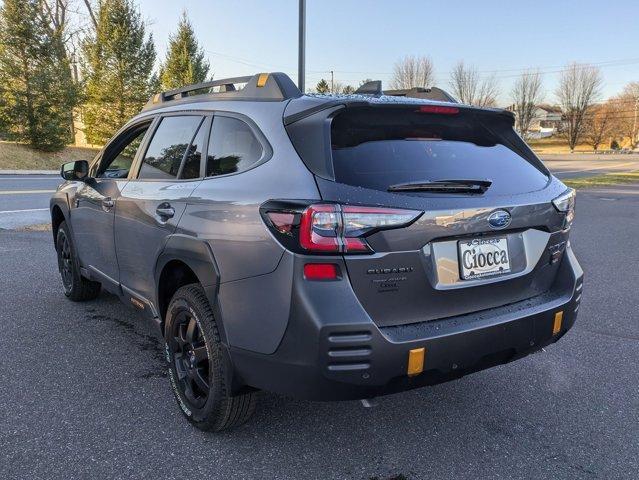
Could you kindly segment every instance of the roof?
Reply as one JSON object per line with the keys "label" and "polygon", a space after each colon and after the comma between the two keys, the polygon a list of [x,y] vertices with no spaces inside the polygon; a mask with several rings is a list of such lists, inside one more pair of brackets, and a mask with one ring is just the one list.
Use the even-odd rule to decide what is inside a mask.
{"label": "roof", "polygon": [[541,104],[536,107],[547,112],[560,114],[562,113],[562,109],[558,106],[554,106],[546,104]]}

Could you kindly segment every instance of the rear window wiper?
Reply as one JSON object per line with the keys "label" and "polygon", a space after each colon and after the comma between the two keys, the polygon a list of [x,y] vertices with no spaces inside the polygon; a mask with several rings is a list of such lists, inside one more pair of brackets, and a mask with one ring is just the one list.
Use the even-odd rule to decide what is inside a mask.
{"label": "rear window wiper", "polygon": [[392,185],[388,187],[387,191],[392,192],[416,192],[423,191],[441,193],[456,193],[483,194],[493,183],[489,180],[450,179],[442,180],[429,180],[415,181],[397,184]]}

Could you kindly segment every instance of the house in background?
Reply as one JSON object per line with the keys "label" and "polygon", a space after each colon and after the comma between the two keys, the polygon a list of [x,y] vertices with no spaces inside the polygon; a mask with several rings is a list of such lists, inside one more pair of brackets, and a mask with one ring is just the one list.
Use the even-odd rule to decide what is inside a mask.
{"label": "house in background", "polygon": [[[562,122],[562,111],[560,107],[546,104],[541,104],[536,107],[534,113],[528,132],[528,138],[544,138],[553,136],[560,129]],[[514,111],[514,106],[512,105],[506,108],[507,110]]]}

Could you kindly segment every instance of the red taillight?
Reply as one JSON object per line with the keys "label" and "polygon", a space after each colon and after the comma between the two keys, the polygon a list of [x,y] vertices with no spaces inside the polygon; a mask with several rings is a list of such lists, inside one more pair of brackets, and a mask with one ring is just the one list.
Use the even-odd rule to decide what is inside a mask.
{"label": "red taillight", "polygon": [[329,263],[310,263],[304,265],[304,277],[308,280],[337,280],[341,278],[340,270],[338,265]]}
{"label": "red taillight", "polygon": [[421,105],[418,110],[419,113],[428,113],[450,115],[455,115],[459,113],[459,109],[457,107],[453,107],[434,105]]}
{"label": "red taillight", "polygon": [[409,224],[419,216],[422,212],[409,210],[376,207],[348,206],[343,206],[336,204],[321,204],[308,206],[301,215],[299,238],[300,246],[305,250],[311,252],[359,253],[373,252],[371,248],[363,237],[377,230],[395,228]]}
{"label": "red taillight", "polygon": [[299,238],[300,244],[304,249],[308,250],[330,252],[340,252],[339,233],[341,220],[339,211],[336,205],[311,205],[305,209],[301,217]]}

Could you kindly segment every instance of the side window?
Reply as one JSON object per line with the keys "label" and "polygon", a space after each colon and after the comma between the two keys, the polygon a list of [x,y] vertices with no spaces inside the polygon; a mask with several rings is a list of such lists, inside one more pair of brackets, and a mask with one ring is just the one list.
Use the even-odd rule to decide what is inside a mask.
{"label": "side window", "polygon": [[137,151],[141,144],[145,134],[150,126],[150,122],[136,127],[135,127],[116,138],[107,149],[102,159],[96,176],[100,178],[125,178],[127,177]]}
{"label": "side window", "polygon": [[200,166],[202,155],[203,147],[206,140],[206,136],[211,119],[207,118],[202,122],[194,139],[188,149],[180,177],[182,179],[194,179],[200,177]]}
{"label": "side window", "polygon": [[177,177],[181,163],[198,127],[202,121],[202,116],[174,116],[163,118],[155,132],[144,157],[138,178],[143,179],[173,179]]}
{"label": "side window", "polygon": [[208,148],[206,170],[207,177],[238,172],[248,168],[261,159],[263,152],[263,147],[250,128],[246,123],[236,118],[221,116],[215,116],[213,122]]}

